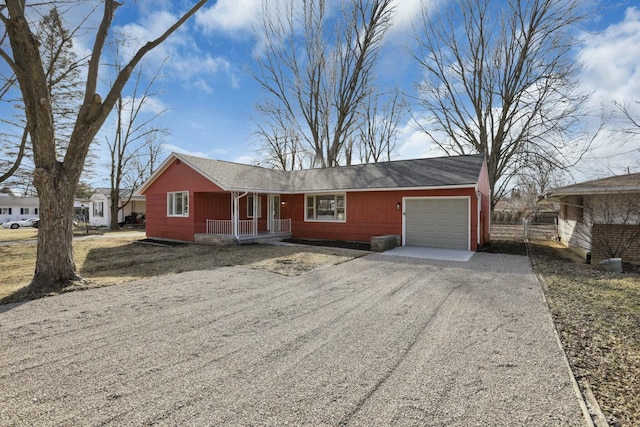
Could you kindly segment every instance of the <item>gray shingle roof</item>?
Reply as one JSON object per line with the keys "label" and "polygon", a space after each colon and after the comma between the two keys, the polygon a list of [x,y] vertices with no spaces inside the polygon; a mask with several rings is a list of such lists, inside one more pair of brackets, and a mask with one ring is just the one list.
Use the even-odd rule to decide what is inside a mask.
{"label": "gray shingle roof", "polygon": [[547,193],[547,197],[558,197],[570,195],[617,193],[622,192],[640,192],[640,173],[629,174],[609,177],[600,179],[587,181],[553,189]]}
{"label": "gray shingle roof", "polygon": [[229,191],[273,191],[290,193],[344,190],[415,188],[473,185],[477,183],[483,163],[484,155],[473,155],[405,160],[328,168],[291,171],[283,171],[174,153],[173,156],[182,160],[223,189]]}
{"label": "gray shingle roof", "polygon": [[[108,187],[97,187],[94,192],[94,193],[98,192],[102,194],[107,198],[111,198],[111,189]],[[131,193],[131,189],[125,189],[127,188],[123,189],[120,189],[120,199],[124,199],[128,198],[130,193]],[[139,195],[136,193],[131,197],[134,198]]]}

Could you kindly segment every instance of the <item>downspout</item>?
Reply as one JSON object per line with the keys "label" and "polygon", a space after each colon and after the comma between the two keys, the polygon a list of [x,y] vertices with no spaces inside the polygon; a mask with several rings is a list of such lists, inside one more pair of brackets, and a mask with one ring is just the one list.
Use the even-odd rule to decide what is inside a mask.
{"label": "downspout", "polygon": [[481,243],[481,233],[482,231],[480,226],[483,222],[481,217],[482,213],[482,194],[478,189],[476,185],[477,207],[477,226],[476,224],[477,232],[477,245],[478,247]]}
{"label": "downspout", "polygon": [[246,191],[239,195],[234,197],[233,209],[232,214],[232,220],[233,234],[236,240],[239,242],[239,234],[238,230],[239,226],[239,200],[247,195],[249,193]]}
{"label": "downspout", "polygon": [[253,205],[253,216],[252,220],[253,226],[253,234],[255,237],[258,233],[258,218],[260,214],[260,212],[258,212],[259,197],[258,193],[253,192],[253,198],[252,196]]}

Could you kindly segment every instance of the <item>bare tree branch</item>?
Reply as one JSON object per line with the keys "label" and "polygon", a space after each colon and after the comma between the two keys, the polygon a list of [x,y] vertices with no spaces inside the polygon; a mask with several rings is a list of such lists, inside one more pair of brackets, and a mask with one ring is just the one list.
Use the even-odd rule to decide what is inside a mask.
{"label": "bare tree branch", "polygon": [[374,90],[374,69],[383,37],[389,27],[394,9],[392,0],[357,0],[342,4],[342,14],[333,21],[327,15],[328,0],[303,0],[299,2],[289,0],[282,6],[277,2],[266,1],[263,5],[264,18],[258,33],[264,44],[264,52],[258,60],[258,68],[254,76],[266,95],[266,99],[256,106],[266,124],[258,125],[258,134],[262,136],[265,150],[275,149],[274,158],[281,158],[282,143],[296,141],[296,153],[302,145],[309,156],[310,167],[332,167],[344,162],[350,164],[354,137],[361,114]]}
{"label": "bare tree branch", "polygon": [[434,12],[425,6],[420,26],[415,37],[418,48],[414,56],[427,76],[418,86],[420,101],[430,119],[420,127],[434,144],[448,154],[483,153],[487,155],[493,206],[507,191],[511,179],[534,158],[544,159],[563,169],[574,162],[567,157],[567,135],[572,133],[586,96],[578,93],[576,79],[578,67],[571,54],[575,41],[570,35],[570,30],[583,19],[576,0],[509,0],[503,3],[486,0],[458,0],[443,12]]}

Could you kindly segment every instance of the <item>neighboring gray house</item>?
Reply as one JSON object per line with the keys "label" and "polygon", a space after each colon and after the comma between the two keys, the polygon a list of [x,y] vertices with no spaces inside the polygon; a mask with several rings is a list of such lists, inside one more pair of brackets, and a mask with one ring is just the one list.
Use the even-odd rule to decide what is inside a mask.
{"label": "neighboring gray house", "polygon": [[[545,201],[561,206],[558,221],[558,232],[560,241],[570,248],[584,256],[590,252],[594,260],[607,258],[607,248],[603,247],[606,243],[628,236],[632,233],[640,231],[640,213],[636,210],[640,208],[640,173],[634,173],[583,182],[553,189],[543,195]],[[625,260],[640,262],[640,238],[634,243],[624,253]]]}
{"label": "neighboring gray house", "polygon": [[[110,224],[111,213],[110,208],[111,199],[110,194],[110,188],[103,187],[96,189],[90,198],[89,223],[92,226],[101,226],[108,227]],[[118,212],[118,223],[125,223],[125,216],[129,216],[133,213],[144,215],[146,210],[145,196],[134,194],[128,204]],[[120,206],[128,200],[131,190],[124,189],[120,191],[120,197],[119,204]]]}
{"label": "neighboring gray house", "polygon": [[4,193],[0,193],[0,223],[4,223],[9,221],[22,220],[38,217],[39,213],[39,199],[36,197],[18,197]]}

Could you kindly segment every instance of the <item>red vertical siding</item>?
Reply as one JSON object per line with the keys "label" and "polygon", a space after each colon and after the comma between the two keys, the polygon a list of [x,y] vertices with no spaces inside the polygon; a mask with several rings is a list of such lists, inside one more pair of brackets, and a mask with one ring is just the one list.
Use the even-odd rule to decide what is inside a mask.
{"label": "red vertical siding", "polygon": [[402,235],[402,210],[397,210],[397,203],[402,204],[403,197],[435,197],[470,196],[471,217],[470,244],[472,250],[477,250],[478,213],[477,196],[474,188],[459,189],[392,191],[348,192],[346,198],[346,222],[310,222],[304,220],[304,195],[283,195],[282,200],[286,202],[282,209],[282,218],[292,217],[292,232],[294,237],[299,238],[337,240],[358,241],[368,242],[372,236],[388,234]]}
{"label": "red vertical siding", "polygon": [[[148,187],[144,193],[146,197],[146,234],[150,237],[190,241],[194,241],[194,234],[198,232],[204,232],[204,221],[203,217],[208,211],[201,214],[198,210],[207,204],[207,196],[203,197],[200,193],[208,192],[215,193],[220,193],[224,191],[194,170],[177,159]],[[189,217],[167,217],[167,193],[175,191],[189,191]],[[221,198],[219,209],[223,209],[222,204],[223,202]],[[210,209],[218,209],[217,206]],[[226,197],[230,198],[227,192]]]}
{"label": "red vertical siding", "polygon": [[[260,199],[261,206],[260,215],[258,219],[258,231],[267,231],[268,211],[268,196],[263,194],[264,195],[257,195]],[[249,198],[252,194],[251,193],[239,199],[239,206],[240,220],[244,220],[253,219],[247,216],[247,206]]]}
{"label": "red vertical siding", "polygon": [[[167,217],[167,198],[166,194],[146,194],[147,202],[146,236],[154,238],[161,238],[188,241],[194,241],[194,222],[193,215],[186,217]],[[190,196],[189,205],[190,212],[192,212],[193,198]]]}
{"label": "red vertical siding", "polygon": [[194,206],[193,210],[195,221],[194,227],[195,233],[206,233],[206,219],[231,220],[231,197],[230,193],[201,193],[199,192],[194,194]]}

